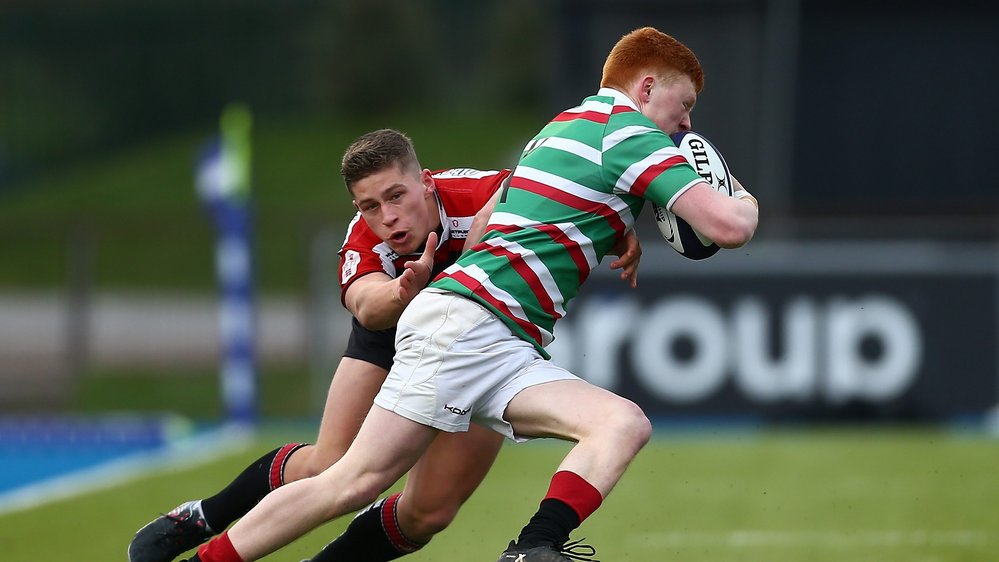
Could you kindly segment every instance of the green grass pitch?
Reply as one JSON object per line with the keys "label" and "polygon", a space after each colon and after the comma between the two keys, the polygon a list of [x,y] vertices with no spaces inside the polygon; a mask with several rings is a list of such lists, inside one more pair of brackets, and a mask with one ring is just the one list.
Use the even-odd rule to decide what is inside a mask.
{"label": "green grass pitch", "polygon": [[[603,562],[962,562],[999,560],[999,440],[982,435],[923,428],[852,428],[745,432],[716,429],[660,432],[641,454],[604,504],[574,535],[594,545]],[[211,494],[260,454],[285,440],[305,438],[311,430],[266,432],[247,450],[189,470],[153,474],[115,487],[0,517],[0,559],[9,562],[126,560],[125,549],[134,531],[152,517],[186,500]],[[412,561],[494,561],[534,510],[567,446],[550,441],[505,446],[495,467],[452,526],[422,551],[405,559]],[[297,562],[310,556],[341,531],[348,517],[320,528],[265,560]]]}

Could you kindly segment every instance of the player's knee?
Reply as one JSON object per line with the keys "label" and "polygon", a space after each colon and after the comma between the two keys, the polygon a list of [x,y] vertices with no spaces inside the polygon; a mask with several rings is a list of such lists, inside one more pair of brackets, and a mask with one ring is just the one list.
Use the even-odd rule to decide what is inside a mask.
{"label": "player's knee", "polygon": [[652,424],[641,408],[636,403],[621,398],[615,406],[613,414],[602,420],[602,429],[608,436],[624,448],[629,449],[631,454],[636,454],[650,440],[652,433]]}
{"label": "player's knee", "polygon": [[344,506],[350,511],[355,511],[375,502],[387,486],[382,487],[374,480],[370,478],[358,478],[353,481],[351,485],[343,489],[341,500]]}
{"label": "player's knee", "polygon": [[449,506],[443,506],[435,509],[425,510],[415,510],[411,517],[412,532],[415,536],[422,537],[430,537],[444,530],[449,526],[456,516],[458,508]]}
{"label": "player's knee", "polygon": [[351,483],[344,491],[343,496],[351,511],[355,511],[375,502],[395,481],[386,474],[375,472],[369,472],[346,477],[346,481]]}
{"label": "player's knee", "polygon": [[312,445],[305,445],[292,452],[290,456],[288,457],[282,470],[282,484],[286,484],[312,476],[309,468],[312,462],[313,453],[316,448]]}
{"label": "player's knee", "polygon": [[343,455],[344,451],[339,450],[330,452],[321,450],[316,447],[313,453],[308,460],[305,470],[307,477],[315,476],[323,472],[338,461]]}
{"label": "player's knee", "polygon": [[344,450],[336,450],[332,451],[313,445],[308,445],[295,452],[289,460],[285,473],[286,483],[296,480],[313,477],[319,475],[336,462],[343,456]]}

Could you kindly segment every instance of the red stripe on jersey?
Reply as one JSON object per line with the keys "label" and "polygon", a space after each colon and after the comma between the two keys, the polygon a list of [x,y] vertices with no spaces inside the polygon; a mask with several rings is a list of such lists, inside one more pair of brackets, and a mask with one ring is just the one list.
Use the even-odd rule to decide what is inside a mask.
{"label": "red stripe on jersey", "polygon": [[[582,249],[577,242],[565,234],[558,226],[550,224],[540,224],[530,227],[546,234],[555,242],[563,246],[579,271],[579,283],[582,284],[586,279],[590,271],[590,266]],[[496,231],[507,234],[523,230],[526,228],[513,225],[489,225],[485,232]],[[486,244],[481,243],[472,248],[474,251],[487,250]]]}
{"label": "red stripe on jersey", "polygon": [[[524,230],[524,227],[513,225],[503,225],[491,224],[486,227],[486,232],[492,231],[494,230],[506,234],[519,231]],[[478,248],[483,245],[480,243],[476,244],[475,248]]]}
{"label": "red stripe on jersey", "polygon": [[553,241],[565,247],[568,253],[579,271],[579,284],[581,285],[586,279],[590,272],[590,266],[584,254],[582,249],[577,242],[565,234],[561,229],[554,225],[546,224],[536,227],[541,231],[545,233],[551,237]]}
{"label": "red stripe on jersey", "polygon": [[488,293],[479,281],[460,270],[450,274],[450,277],[467,288],[475,295],[491,305],[505,316],[512,320],[526,332],[528,336],[540,346],[543,344],[540,329],[532,323],[516,317],[505,303]]}
{"label": "red stripe on jersey", "polygon": [[625,105],[615,105],[612,110],[612,114],[616,115],[617,114],[636,111],[636,109],[632,107]]}
{"label": "red stripe on jersey", "polygon": [[609,224],[619,235],[623,235],[627,229],[617,212],[605,204],[588,200],[577,196],[549,185],[519,176],[513,176],[510,183],[511,187],[525,190],[545,197],[584,212],[597,214],[605,218]]}
{"label": "red stripe on jersey", "polygon": [[609,119],[609,114],[595,111],[584,111],[580,112],[564,111],[551,120],[554,122],[565,122],[577,119],[581,119],[602,124],[606,124]]}
{"label": "red stripe on jersey", "polygon": [[556,319],[563,317],[555,309],[555,305],[540,279],[536,273],[526,262],[522,255],[511,251],[505,248],[487,244],[486,251],[498,257],[505,257],[522,278],[526,281],[545,312],[547,314]]}
{"label": "red stripe on jersey", "polygon": [[643,197],[648,187],[654,179],[667,170],[675,165],[687,162],[684,156],[680,155],[676,155],[668,158],[657,164],[651,166],[644,171],[634,182],[631,189],[631,193],[638,196]]}

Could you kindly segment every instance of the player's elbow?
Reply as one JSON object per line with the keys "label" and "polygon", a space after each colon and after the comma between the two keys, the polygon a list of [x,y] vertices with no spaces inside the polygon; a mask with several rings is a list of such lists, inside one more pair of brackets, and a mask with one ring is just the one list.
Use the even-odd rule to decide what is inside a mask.
{"label": "player's elbow", "polygon": [[751,240],[756,230],[756,221],[741,217],[737,219],[729,221],[725,224],[720,226],[717,232],[711,238],[719,247],[727,249],[737,248],[743,246]]}
{"label": "player's elbow", "polygon": [[362,326],[370,330],[384,330],[394,327],[397,319],[397,317],[386,314],[382,311],[377,310],[373,307],[359,307],[354,312],[354,316]]}
{"label": "player's elbow", "polygon": [[715,231],[708,237],[722,248],[731,249],[743,246],[753,238],[758,224],[758,211],[753,207],[735,199],[730,199],[725,201],[730,204],[730,211],[720,216],[715,225]]}

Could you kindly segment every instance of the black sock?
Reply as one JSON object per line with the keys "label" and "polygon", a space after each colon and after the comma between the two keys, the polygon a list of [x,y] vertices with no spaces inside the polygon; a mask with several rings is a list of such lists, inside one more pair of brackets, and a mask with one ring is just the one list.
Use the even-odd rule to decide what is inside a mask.
{"label": "black sock", "polygon": [[[395,507],[401,494],[397,494],[377,502],[367,508],[355,517],[343,534],[323,548],[310,562],[336,562],[348,560],[352,562],[385,562],[399,558],[417,550],[423,546],[408,539],[403,535],[395,517]],[[386,524],[395,535],[394,541],[389,535]]]}
{"label": "black sock", "polygon": [[283,473],[285,464],[292,453],[306,444],[293,443],[285,445],[267,453],[252,463],[245,469],[225,488],[215,495],[202,500],[201,509],[206,521],[211,529],[216,533],[222,532],[233,522],[244,515],[256,505],[264,496],[284,483]]}
{"label": "black sock", "polygon": [[523,528],[517,541],[518,546],[525,547],[530,547],[546,545],[561,545],[566,541],[570,533],[580,525],[579,516],[570,506],[558,499],[549,498],[542,501],[538,510],[527,525]]}

